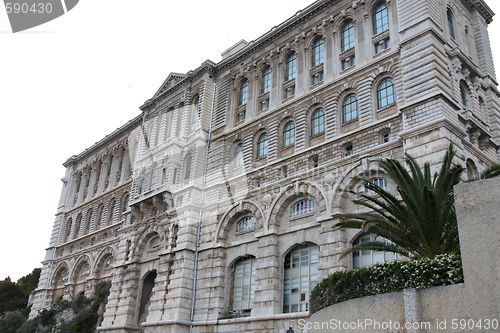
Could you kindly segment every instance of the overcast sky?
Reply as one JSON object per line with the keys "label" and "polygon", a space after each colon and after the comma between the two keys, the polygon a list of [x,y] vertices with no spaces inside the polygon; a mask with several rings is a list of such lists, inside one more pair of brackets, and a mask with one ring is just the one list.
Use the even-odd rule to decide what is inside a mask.
{"label": "overcast sky", "polygon": [[[41,266],[49,242],[65,170],[62,165],[69,157],[82,151],[140,113],[139,106],[154,94],[170,72],[184,73],[198,67],[204,60],[221,61],[220,53],[242,39],[252,41],[310,4],[313,0],[254,0],[248,3],[228,0],[210,1],[193,1],[149,0],[140,1],[108,0],[82,0],[76,7],[65,15],[41,26],[12,35],[4,7],[0,5],[0,109],[2,113],[1,149],[0,240],[0,279],[10,276],[15,280]],[[500,32],[500,18],[489,25],[496,65],[500,67],[500,40],[492,31]],[[493,10],[500,13],[500,0],[486,0]]]}

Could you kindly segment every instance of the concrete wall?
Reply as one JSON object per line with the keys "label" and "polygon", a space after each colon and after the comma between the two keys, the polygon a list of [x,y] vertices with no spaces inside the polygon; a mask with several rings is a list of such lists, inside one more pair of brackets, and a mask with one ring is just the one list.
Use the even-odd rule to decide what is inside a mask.
{"label": "concrete wall", "polygon": [[[497,285],[500,277],[500,225],[498,216],[500,201],[500,176],[493,179],[460,184],[455,187],[456,205],[465,280],[464,284],[436,287],[419,290],[407,290],[403,292],[386,294],[356,299],[334,305],[315,313],[308,319],[298,322],[294,332],[324,332],[329,331],[356,332],[499,332],[500,308],[500,290]],[[412,326],[405,328],[405,323],[419,323],[417,330]],[[460,325],[464,323],[468,324],[464,330]],[[488,323],[498,329],[487,328]],[[350,326],[342,326],[347,322]],[[375,323],[380,324],[380,329]],[[386,324],[389,329],[384,329]],[[477,326],[480,322],[482,327]]]}

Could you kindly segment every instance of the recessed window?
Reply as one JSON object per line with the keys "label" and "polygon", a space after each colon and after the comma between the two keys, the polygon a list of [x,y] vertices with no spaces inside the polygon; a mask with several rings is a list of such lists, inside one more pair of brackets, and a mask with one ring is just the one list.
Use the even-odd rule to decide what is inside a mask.
{"label": "recessed window", "polygon": [[262,157],[267,156],[268,150],[268,135],[267,133],[263,133],[259,136],[257,144],[257,158],[261,158]]}
{"label": "recessed window", "polygon": [[107,259],[106,258],[105,264],[105,268],[111,268],[114,264],[114,258],[115,257],[111,256]]}
{"label": "recessed window", "polygon": [[394,82],[392,78],[385,78],[379,85],[377,89],[377,96],[378,108],[380,109],[387,106],[392,104],[395,103],[395,93]]}
{"label": "recessed window", "polygon": [[317,73],[312,76],[312,84],[314,85],[318,83],[323,81],[324,79],[324,75],[323,71]]}
{"label": "recessed window", "polygon": [[[360,251],[353,251],[353,268],[356,269],[362,267],[367,267],[377,263],[387,262],[400,259],[400,255],[392,252],[379,251],[375,250],[364,250]],[[374,234],[368,233],[370,234],[364,234],[358,237],[353,243],[353,245],[361,244],[373,241],[382,241],[389,242],[389,241],[380,236]]]}
{"label": "recessed window", "polygon": [[271,68],[270,66],[266,66],[262,73],[261,90],[261,94],[263,94],[269,92],[270,88],[271,76]]}
{"label": "recessed window", "polygon": [[257,261],[254,257],[250,259],[247,259],[238,261],[235,266],[234,277],[233,300],[233,305],[232,309],[236,311],[249,310],[253,308],[254,291],[256,268]]}
{"label": "recessed window", "polygon": [[342,122],[345,123],[358,118],[358,105],[357,98],[355,94],[350,94],[344,99],[342,109],[342,115],[343,119]]}
{"label": "recessed window", "polygon": [[113,156],[110,157],[108,172],[107,175],[108,178],[110,176],[113,165]]}
{"label": "recessed window", "polygon": [[128,209],[129,197],[130,197],[129,194],[126,194],[123,201],[122,212],[122,213],[126,211]]}
{"label": "recessed window", "polygon": [[104,211],[104,206],[102,206],[99,208],[98,215],[98,219],[96,227],[96,229],[99,229],[101,225],[103,219]]}
{"label": "recessed window", "polygon": [[342,70],[345,70],[349,68],[350,67],[355,65],[355,56],[353,55],[350,57],[345,58],[342,62]]}
{"label": "recessed window", "polygon": [[70,218],[67,223],[67,231],[66,236],[68,239],[71,233],[72,221],[72,219],[71,218]]}
{"label": "recessed window", "polygon": [[92,218],[92,210],[89,210],[87,214],[87,222],[85,230],[86,234],[90,229]]}
{"label": "recessed window", "polygon": [[285,126],[283,132],[283,148],[289,147],[295,143],[295,126],[293,121],[289,121]]}
{"label": "recessed window", "polygon": [[463,85],[460,85],[461,101],[463,106],[466,107],[468,106],[468,98],[466,90]]}
{"label": "recessed window", "polygon": [[297,217],[306,214],[313,213],[314,211],[314,200],[305,199],[301,200],[292,206],[291,213],[291,217]]}
{"label": "recessed window", "polygon": [[122,152],[120,160],[119,169],[120,170],[122,170],[124,164],[125,158],[125,149],[122,149]]}
{"label": "recessed window", "polygon": [[449,32],[451,38],[456,39],[455,34],[454,22],[454,18],[453,14],[449,8],[447,10],[447,17]]}
{"label": "recessed window", "polygon": [[322,39],[321,37],[316,39],[313,45],[312,52],[312,66],[314,67],[320,65],[324,60],[323,61],[324,57],[323,55],[324,51],[324,46],[323,37]]}
{"label": "recessed window", "polygon": [[233,168],[236,168],[242,165],[243,163],[243,144],[241,143],[237,145],[234,152],[233,164]]}
{"label": "recessed window", "polygon": [[154,236],[149,242],[149,249],[159,248],[161,244],[160,237],[158,236]]}
{"label": "recessed window", "polygon": [[342,51],[345,51],[355,46],[354,31],[354,25],[352,20],[350,20],[344,24],[341,31],[341,45]]}
{"label": "recessed window", "polygon": [[86,188],[88,188],[90,184],[92,173],[92,168],[90,168],[87,176]]}
{"label": "recessed window", "polygon": [[82,219],[82,215],[80,213],[77,218],[76,228],[75,233],[76,233],[76,237],[78,237],[80,232]]}
{"label": "recessed window", "polygon": [[342,148],[342,157],[346,157],[352,155],[353,153],[353,145],[350,141],[349,143],[344,144]]}
{"label": "recessed window", "polygon": [[260,111],[262,111],[269,108],[269,98],[267,98],[263,100],[260,103]]}
{"label": "recessed window", "polygon": [[295,85],[293,85],[285,89],[285,98],[288,98],[295,95]]}
{"label": "recessed window", "polygon": [[286,62],[285,71],[285,80],[287,81],[292,79],[295,78],[296,72],[296,56],[295,52],[292,52],[287,58]]}
{"label": "recessed window", "polygon": [[165,166],[162,170],[162,179],[161,183],[164,184],[166,183],[167,179],[167,169]]}
{"label": "recessed window", "polygon": [[186,180],[190,178],[191,174],[191,169],[192,159],[191,155],[188,155],[186,159],[185,166],[185,175],[184,180]]}
{"label": "recessed window", "polygon": [[[383,178],[372,178],[374,179],[369,180],[374,184],[385,190],[388,186],[387,183],[387,179]],[[365,192],[365,194],[373,195],[376,193],[365,186],[364,192]]]}
{"label": "recessed window", "polygon": [[389,28],[388,13],[387,6],[385,2],[381,2],[375,9],[373,14],[373,18],[374,34],[377,34]]}
{"label": "recessed window", "polygon": [[116,206],[116,202],[114,199],[112,203],[111,202],[111,207],[109,211],[109,216],[108,220],[111,221],[112,221],[114,215],[114,211]]}
{"label": "recessed window", "polygon": [[319,159],[318,155],[314,154],[316,155],[312,155],[309,160],[310,164],[310,167],[313,168],[317,168],[319,165]]}
{"label": "recessed window", "polygon": [[246,110],[244,110],[242,111],[237,113],[237,123],[244,121],[246,117]]}
{"label": "recessed window", "polygon": [[389,129],[388,129],[381,131],[381,141],[382,143],[386,143],[391,141],[391,134]]}
{"label": "recessed window", "polygon": [[309,297],[310,293],[317,283],[318,271],[317,267],[319,259],[318,260],[319,246],[312,244],[298,246],[293,249],[290,253],[286,255],[284,265],[284,286],[283,313],[305,312],[309,311]]}
{"label": "recessed window", "polygon": [[85,264],[82,268],[81,275],[86,275],[90,274],[90,266],[87,264]]}
{"label": "recessed window", "polygon": [[288,166],[284,165],[286,166],[282,166],[282,176],[284,179],[288,178]]}
{"label": "recessed window", "polygon": [[158,172],[158,165],[155,164],[152,169],[151,173],[149,186],[149,190],[151,190],[155,189],[156,185],[157,176]]}
{"label": "recessed window", "polygon": [[238,221],[236,225],[236,231],[239,232],[244,232],[251,231],[255,229],[255,217],[251,216],[246,216]]}
{"label": "recessed window", "polygon": [[193,113],[192,117],[192,121],[194,121],[199,117],[200,113],[200,103],[199,96],[197,96],[194,101]]}
{"label": "recessed window", "polygon": [[325,116],[324,111],[322,108],[318,108],[312,115],[311,120],[311,136],[314,136],[325,132]]}
{"label": "recessed window", "polygon": [[247,103],[248,91],[248,81],[245,77],[241,83],[240,85],[239,98],[239,104],[240,106],[243,105]]}

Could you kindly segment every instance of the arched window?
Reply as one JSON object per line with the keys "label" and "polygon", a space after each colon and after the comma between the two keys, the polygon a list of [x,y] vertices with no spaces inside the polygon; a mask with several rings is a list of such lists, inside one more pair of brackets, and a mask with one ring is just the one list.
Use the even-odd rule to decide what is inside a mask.
{"label": "arched window", "polygon": [[109,215],[108,220],[110,222],[113,220],[114,212],[116,206],[116,202],[117,201],[113,200],[110,206],[111,207],[109,211]]}
{"label": "arched window", "polygon": [[99,208],[98,215],[98,221],[96,225],[96,229],[99,229],[101,225],[104,213],[104,206],[102,206]]}
{"label": "arched window", "polygon": [[468,96],[465,88],[462,84],[460,85],[461,101],[463,106],[466,107],[468,106]]}
{"label": "arched window", "polygon": [[241,143],[237,145],[234,152],[233,163],[233,168],[235,168],[241,166],[243,163],[243,144]]}
{"label": "arched window", "polygon": [[[353,251],[353,269],[370,266],[377,263],[387,262],[400,259],[400,255],[395,253],[391,252],[372,250],[364,250],[360,251]],[[353,243],[353,245],[356,245],[372,241],[389,241],[382,237],[371,233],[367,233],[359,236]]]}
{"label": "arched window", "polygon": [[295,126],[293,121],[289,121],[285,126],[283,132],[283,148],[289,147],[295,143]]}
{"label": "arched window", "polygon": [[324,111],[322,108],[318,108],[312,115],[311,120],[311,136],[314,136],[325,132],[325,116]]}
{"label": "arched window", "polygon": [[355,46],[354,31],[354,25],[352,20],[350,20],[344,24],[341,31],[341,47],[342,51],[345,51]]}
{"label": "arched window", "polygon": [[377,89],[377,97],[378,107],[379,109],[392,104],[395,103],[395,93],[394,82],[392,78],[385,78],[379,85]]}
{"label": "arched window", "polygon": [[186,180],[190,178],[191,174],[191,169],[192,159],[191,155],[189,155],[186,157],[185,166],[185,175],[184,180]]}
{"label": "arched window", "polygon": [[324,38],[320,37],[314,41],[312,51],[312,66],[314,67],[320,65],[324,60],[324,44],[323,39]]}
{"label": "arched window", "polygon": [[69,238],[71,233],[72,221],[72,219],[70,218],[67,223],[67,230],[66,237]]}
{"label": "arched window", "polygon": [[343,103],[342,110],[343,123],[346,123],[354,119],[358,118],[358,107],[357,98],[355,94],[350,94],[344,99]]}
{"label": "arched window", "polygon": [[155,164],[152,169],[151,174],[149,188],[149,190],[153,190],[156,186],[157,177],[158,171],[158,166],[159,165]]}
{"label": "arched window", "polygon": [[268,152],[268,135],[267,133],[263,133],[259,136],[257,144],[257,158],[260,158],[266,156]]}
{"label": "arched window", "polygon": [[122,211],[122,213],[126,211],[128,208],[129,198],[130,198],[129,194],[126,194],[123,200]]}
{"label": "arched window", "polygon": [[251,231],[255,229],[255,217],[251,216],[246,216],[239,220],[236,224],[236,231],[238,232],[242,232]]}
{"label": "arched window", "polygon": [[80,213],[77,218],[76,228],[75,233],[77,238],[78,237],[80,232],[82,219],[82,215]]}
{"label": "arched window", "polygon": [[90,274],[90,268],[89,264],[85,263],[81,270],[81,275],[84,276]]}
{"label": "arched window", "polygon": [[291,52],[288,56],[286,61],[285,72],[285,80],[287,81],[295,78],[296,72],[296,56],[295,52]]}
{"label": "arched window", "polygon": [[85,233],[88,233],[90,229],[92,218],[92,212],[93,214],[92,210],[89,210],[87,214],[87,223],[85,229]]}
{"label": "arched window", "polygon": [[318,269],[317,270],[319,248],[317,245],[309,243],[309,244],[297,246],[286,255],[284,265],[284,290],[283,313],[305,312],[309,311],[309,299],[310,293],[317,283]]}
{"label": "arched window", "polygon": [[388,13],[386,2],[381,2],[381,3],[377,5],[373,13],[373,20],[374,34],[377,34],[389,28]]}
{"label": "arched window", "polygon": [[245,104],[247,103],[248,91],[248,81],[245,77],[245,79],[243,79],[240,85],[239,96],[239,104],[240,106]]}
{"label": "arched window", "polygon": [[160,237],[158,236],[154,236],[149,242],[149,246],[148,244],[149,249],[159,248],[161,244]]}
{"label": "arched window", "polygon": [[451,38],[456,39],[455,34],[454,22],[454,18],[453,14],[449,8],[447,10],[447,17],[449,32]]}
{"label": "arched window", "polygon": [[270,88],[271,74],[271,68],[270,66],[266,66],[263,71],[262,73],[261,88],[261,94],[263,94],[269,92]]}
{"label": "arched window", "polygon": [[233,310],[238,311],[249,310],[253,308],[254,291],[256,268],[257,260],[254,258],[249,258],[247,259],[241,259],[235,263],[234,275],[233,298]]}
{"label": "arched window", "polygon": [[114,262],[115,261],[113,256],[110,256],[106,259],[105,264],[105,269],[111,268],[113,266]]}
{"label": "arched window", "polygon": [[291,217],[295,217],[314,212],[314,206],[315,202],[312,200],[307,199],[303,199],[294,204],[291,209]]}

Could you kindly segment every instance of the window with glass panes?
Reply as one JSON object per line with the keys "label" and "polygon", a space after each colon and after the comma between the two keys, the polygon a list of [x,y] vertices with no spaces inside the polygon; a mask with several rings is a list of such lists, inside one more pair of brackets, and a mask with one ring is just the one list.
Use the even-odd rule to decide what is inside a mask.
{"label": "window with glass panes", "polygon": [[312,66],[314,67],[319,65],[324,62],[323,61],[324,45],[323,38],[321,37],[316,39],[313,45],[312,54]]}
{"label": "window with glass panes", "polygon": [[321,108],[315,111],[312,116],[311,121],[311,136],[314,136],[318,134],[326,132],[325,131],[325,119],[324,110]]}
{"label": "window with glass panes", "polygon": [[149,190],[153,190],[156,186],[156,181],[158,170],[158,166],[156,165],[154,165],[151,174],[150,182],[149,186]]}
{"label": "window with glass panes", "polygon": [[451,38],[455,39],[455,35],[454,22],[453,15],[450,9],[448,9],[447,12],[447,16],[449,31],[449,35],[450,33]]}
{"label": "window with glass panes", "polygon": [[260,158],[266,156],[268,151],[268,137],[267,133],[264,133],[260,135],[257,143],[257,158]]}
{"label": "window with glass panes", "polygon": [[292,52],[287,58],[286,62],[285,71],[285,80],[287,81],[292,79],[295,78],[296,70],[296,56],[295,52]]}
{"label": "window with glass panes", "polygon": [[283,133],[283,148],[285,148],[294,144],[295,142],[295,126],[293,121],[290,121],[285,125]]}
{"label": "window with glass panes", "polygon": [[354,25],[352,20],[350,20],[343,25],[341,33],[341,45],[342,51],[345,51],[355,46],[354,33]]}
{"label": "window with glass panes", "polygon": [[385,2],[381,2],[375,9],[373,15],[374,34],[377,34],[389,28],[388,16],[388,12],[386,3]]}
{"label": "window with glass panes", "polygon": [[87,222],[86,226],[85,231],[88,232],[90,228],[92,219],[92,210],[89,210],[87,214]]}
{"label": "window with glass panes", "polygon": [[298,246],[286,255],[284,266],[284,288],[283,313],[287,313],[304,312],[309,311],[309,303],[310,293],[317,283],[318,269],[317,271],[319,247],[313,244],[304,245]]}
{"label": "window with glass panes", "polygon": [[464,87],[465,86],[460,85],[461,101],[463,106],[466,107],[468,106],[468,102],[467,93]]}
{"label": "window with glass panes", "polygon": [[[374,178],[370,180],[373,183],[383,189],[387,189],[388,185],[387,183],[387,179],[383,178]],[[368,194],[374,194],[376,193],[372,191],[365,187],[364,192]]]}
{"label": "window with glass panes", "polygon": [[301,200],[293,205],[291,211],[291,217],[295,217],[306,214],[315,212],[314,211],[314,201],[305,199]]}
{"label": "window with glass panes", "polygon": [[189,179],[191,175],[191,171],[192,157],[189,155],[186,160],[185,169],[185,175],[184,180],[185,180]]}
{"label": "window with glass panes", "polygon": [[271,74],[271,70],[270,66],[268,66],[263,70],[262,74],[261,89],[261,94],[263,94],[269,92],[270,88]]}
{"label": "window with glass panes", "polygon": [[377,91],[377,95],[378,107],[379,109],[392,104],[395,103],[395,94],[394,81],[390,78],[385,78],[379,85]]}
{"label": "window with glass panes", "polygon": [[358,118],[358,107],[357,98],[355,94],[349,94],[344,100],[342,110],[343,119],[343,123],[345,123],[357,118]]}
{"label": "window with glass panes", "polygon": [[233,310],[249,310],[253,308],[254,291],[256,268],[257,261],[254,257],[250,259],[242,260],[235,264],[234,278],[233,297]]}
{"label": "window with glass panes", "polygon": [[243,144],[241,143],[237,145],[234,152],[233,167],[234,168],[241,166],[243,162]]}
{"label": "window with glass panes", "polygon": [[245,104],[247,103],[248,89],[248,81],[249,80],[245,79],[241,82],[239,94],[239,104],[240,106]]}
{"label": "window with glass panes", "polygon": [[250,231],[255,229],[255,217],[251,216],[248,216],[244,217],[237,222],[236,227],[237,232],[243,232]]}
{"label": "window with glass panes", "polygon": [[[392,252],[381,251],[375,250],[364,250],[360,251],[353,251],[353,268],[367,267],[377,263],[387,262],[400,259],[400,255]],[[364,234],[358,237],[353,243],[353,245],[361,244],[372,241],[381,241],[390,242],[382,237],[374,234],[368,233],[370,234]]]}

